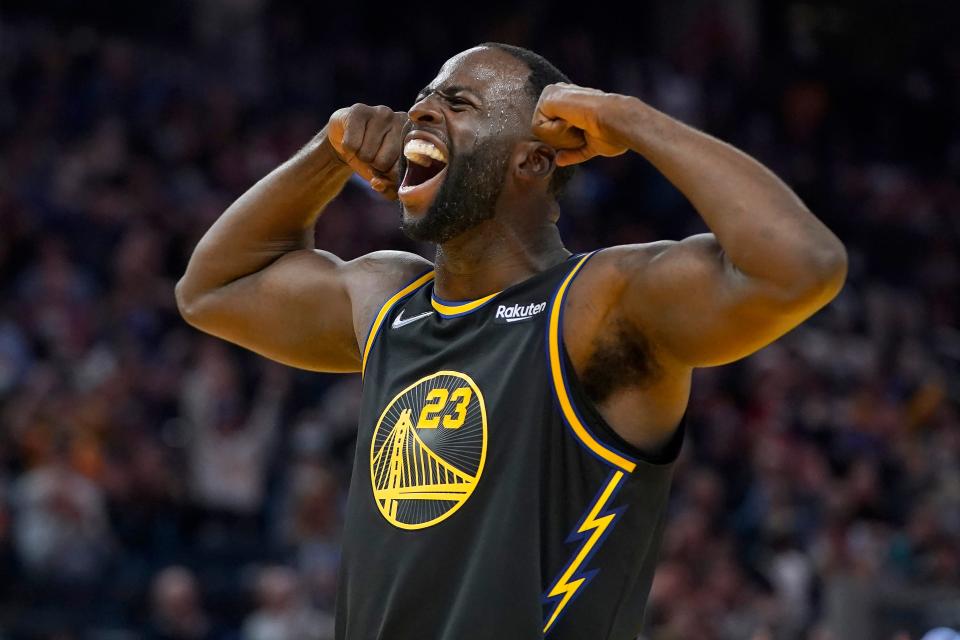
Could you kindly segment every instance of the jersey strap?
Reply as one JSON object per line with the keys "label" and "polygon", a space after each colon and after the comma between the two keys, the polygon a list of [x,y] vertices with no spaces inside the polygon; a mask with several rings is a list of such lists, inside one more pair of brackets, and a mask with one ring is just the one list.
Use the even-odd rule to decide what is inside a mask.
{"label": "jersey strap", "polygon": [[572,556],[544,593],[542,600],[547,609],[542,631],[545,636],[549,634],[570,605],[598,573],[600,569],[588,569],[589,562],[613,528],[625,507],[614,508],[612,504],[616,495],[636,466],[636,461],[598,440],[591,432],[572,401],[562,351],[563,310],[569,286],[579,271],[596,251],[581,257],[559,286],[550,303],[547,333],[547,353],[550,376],[556,400],[564,421],[574,437],[588,452],[612,469],[579,522],[570,533],[566,543],[580,543]]}
{"label": "jersey strap", "polygon": [[547,353],[549,369],[555,396],[565,422],[576,439],[592,454],[607,464],[628,474],[633,472],[637,466],[635,460],[598,440],[588,428],[571,399],[565,366],[561,354],[563,309],[569,286],[580,269],[597,252],[591,252],[581,258],[562,282],[553,297],[550,304],[547,337]]}
{"label": "jersey strap", "polygon": [[435,271],[430,271],[420,276],[392,296],[383,304],[375,318],[368,333],[363,353],[361,374],[365,373],[366,364],[368,356],[374,341],[384,320],[387,316],[394,305],[412,294],[423,285],[432,280],[435,276]]}

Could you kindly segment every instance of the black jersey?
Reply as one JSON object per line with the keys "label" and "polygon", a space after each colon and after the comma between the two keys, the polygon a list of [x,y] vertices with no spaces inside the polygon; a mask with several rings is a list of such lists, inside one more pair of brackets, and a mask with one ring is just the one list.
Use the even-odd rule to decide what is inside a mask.
{"label": "black jersey", "polygon": [[660,460],[647,459],[616,435],[586,398],[564,348],[560,330],[566,291],[589,255],[573,257],[501,292],[472,302],[449,302],[435,296],[432,272],[423,275],[390,299],[378,313],[365,346],[363,393],[355,462],[347,508],[336,620],[337,640],[524,640],[545,637],[561,640],[631,640],[639,634],[662,531],[673,462],[681,445],[681,427]]}

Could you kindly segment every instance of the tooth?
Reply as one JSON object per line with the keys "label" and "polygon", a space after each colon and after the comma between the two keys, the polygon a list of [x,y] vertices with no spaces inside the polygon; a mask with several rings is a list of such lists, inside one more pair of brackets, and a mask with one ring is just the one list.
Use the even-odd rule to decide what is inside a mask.
{"label": "tooth", "polygon": [[431,159],[446,163],[446,158],[443,152],[433,144],[427,141],[419,139],[412,139],[404,147],[404,156],[411,161],[424,166],[429,165]]}
{"label": "tooth", "polygon": [[426,155],[418,153],[417,152],[405,149],[404,152],[405,157],[410,161],[421,166],[429,166],[431,163],[431,159]]}

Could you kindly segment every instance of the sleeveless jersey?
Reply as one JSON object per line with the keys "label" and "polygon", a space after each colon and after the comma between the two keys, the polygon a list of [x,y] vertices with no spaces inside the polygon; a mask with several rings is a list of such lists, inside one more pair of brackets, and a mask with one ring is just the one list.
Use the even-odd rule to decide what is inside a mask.
{"label": "sleeveless jersey", "polygon": [[682,424],[659,460],[646,458],[616,435],[586,398],[561,340],[563,305],[571,282],[590,255],[569,259],[496,294],[470,302],[450,302],[436,297],[430,271],[393,296],[377,314],[363,353],[364,380],[356,455],[347,507],[336,615],[337,640],[525,640],[545,637],[560,640],[633,640],[640,632],[665,516],[672,466],[682,439]]}

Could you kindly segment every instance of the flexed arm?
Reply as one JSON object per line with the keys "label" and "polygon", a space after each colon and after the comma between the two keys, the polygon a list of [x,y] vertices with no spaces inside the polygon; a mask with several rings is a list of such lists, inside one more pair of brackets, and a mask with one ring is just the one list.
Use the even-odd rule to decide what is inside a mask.
{"label": "flexed arm", "polygon": [[545,88],[533,119],[534,133],[559,150],[556,161],[560,165],[579,163],[598,155],[613,156],[630,150],[642,155],[688,198],[712,232],[679,241],[613,248],[609,254],[623,272],[625,285],[616,292],[616,306],[678,364],[689,367],[722,364],[750,354],[794,327],[832,299],[841,288],[846,274],[846,253],[838,238],[806,208],[794,192],[758,161],[731,146],[679,122],[638,99],[561,83]]}
{"label": "flexed arm", "polygon": [[360,367],[360,333],[369,324],[365,316],[389,293],[429,266],[421,257],[395,252],[378,252],[346,263],[329,252],[314,249],[313,226],[322,209],[335,197],[355,171],[385,196],[395,198],[397,171],[406,114],[383,107],[355,106],[335,112],[326,127],[298,153],[258,182],[228,208],[201,239],[176,290],[178,306],[185,319],[202,330],[292,366],[325,371],[356,371]]}

